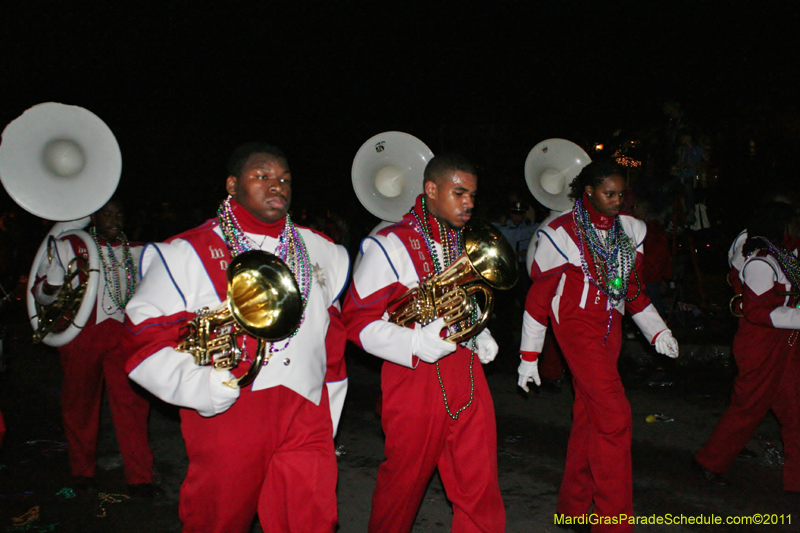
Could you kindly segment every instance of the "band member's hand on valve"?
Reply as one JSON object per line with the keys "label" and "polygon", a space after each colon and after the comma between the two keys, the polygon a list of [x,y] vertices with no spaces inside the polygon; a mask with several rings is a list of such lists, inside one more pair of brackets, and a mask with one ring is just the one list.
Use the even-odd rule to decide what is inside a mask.
{"label": "band member's hand on valve", "polygon": [[[225,369],[219,370],[212,367],[205,367],[210,370],[209,387],[209,396],[211,400],[213,408],[213,412],[209,414],[199,413],[203,416],[212,416],[227,411],[239,397],[239,388],[232,388],[225,383],[236,378],[230,370]],[[232,395],[230,391],[233,391]]]}
{"label": "band member's hand on valve", "polygon": [[529,392],[528,383],[533,382],[538,386],[542,385],[538,369],[538,360],[534,361],[529,361],[521,360],[518,370],[519,377],[518,382],[518,386],[522,388],[525,392]]}
{"label": "band member's hand on valve", "polygon": [[488,330],[484,329],[476,338],[476,348],[480,362],[483,364],[491,363],[495,358],[500,348]]}
{"label": "band member's hand on valve", "polygon": [[655,343],[655,348],[657,352],[671,358],[677,358],[679,355],[679,348],[677,340],[673,336],[670,330],[667,329],[661,332],[657,337]]}
{"label": "band member's hand on valve", "polygon": [[425,326],[419,327],[412,330],[414,334],[412,338],[412,353],[418,357],[419,359],[428,363],[434,363],[445,356],[454,352],[458,345],[447,341],[440,337],[441,330],[445,327],[445,320],[441,317]]}

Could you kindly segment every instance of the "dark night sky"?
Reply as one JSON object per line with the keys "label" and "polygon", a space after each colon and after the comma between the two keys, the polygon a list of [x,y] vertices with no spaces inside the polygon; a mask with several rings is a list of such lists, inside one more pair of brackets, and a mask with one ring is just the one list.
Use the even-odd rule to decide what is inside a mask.
{"label": "dark night sky", "polygon": [[[794,149],[800,136],[795,79],[799,76],[797,2],[663,2],[659,1],[575,2],[494,1],[344,2],[163,2],[157,8],[146,2],[3,2],[0,14],[0,125],[5,125],[35,103],[54,101],[83,106],[100,116],[114,131],[124,155],[121,189],[132,202],[164,198],[178,205],[207,207],[209,216],[223,194],[224,165],[231,148],[243,141],[263,138],[283,147],[290,156],[295,178],[295,200],[344,212],[362,211],[351,189],[350,166],[357,149],[371,136],[386,130],[401,130],[421,138],[433,151],[458,150],[475,159],[496,182],[525,189],[522,169],[527,152],[540,140],[561,136],[583,145],[608,138],[618,129],[632,136],[663,124],[662,104],[667,98],[681,102],[688,118],[715,138],[717,155],[732,168],[751,137],[772,148],[768,164],[780,167],[792,158],[780,148]],[[500,191],[483,181],[482,191]]]}

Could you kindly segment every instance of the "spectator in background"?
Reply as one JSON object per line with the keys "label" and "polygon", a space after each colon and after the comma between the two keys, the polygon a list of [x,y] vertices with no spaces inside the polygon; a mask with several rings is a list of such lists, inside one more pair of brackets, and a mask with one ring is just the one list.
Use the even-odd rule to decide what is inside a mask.
{"label": "spectator in background", "polygon": [[647,295],[663,319],[667,320],[669,309],[669,303],[667,297],[670,284],[673,278],[673,260],[668,236],[660,219],[660,213],[657,213],[650,199],[646,197],[638,197],[633,208],[633,215],[646,223],[647,233],[644,242],[644,254],[640,272],[640,281],[645,284]]}
{"label": "spectator in background", "polygon": [[[520,272],[527,272],[526,265],[526,257],[529,246],[538,226],[535,220],[535,211],[529,206],[523,202],[512,198],[509,204],[506,219],[502,224],[496,223],[494,224],[509,242],[515,251]],[[518,307],[522,307],[530,282],[529,275],[519,276],[517,284],[508,293]]]}
{"label": "spectator in background", "polygon": [[529,244],[538,226],[535,221],[535,213],[526,203],[519,201],[512,201],[509,206],[505,222],[501,224],[495,223],[495,225],[503,234],[515,250],[520,267],[524,270],[526,256]]}
{"label": "spectator in background", "polygon": [[693,141],[693,137],[691,132],[684,130],[680,137],[680,143],[676,150],[676,154],[677,158],[674,171],[676,178],[679,182],[683,192],[683,206],[686,217],[686,221],[689,225],[694,222],[695,214],[695,179],[700,169],[701,164],[707,160],[707,156],[703,147]]}

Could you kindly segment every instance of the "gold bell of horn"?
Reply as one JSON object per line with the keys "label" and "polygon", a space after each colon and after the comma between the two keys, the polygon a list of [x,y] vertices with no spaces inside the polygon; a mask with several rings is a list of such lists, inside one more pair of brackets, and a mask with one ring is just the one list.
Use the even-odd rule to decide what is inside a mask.
{"label": "gold bell of horn", "polygon": [[[518,266],[513,248],[498,229],[488,222],[473,219],[464,227],[465,254],[436,276],[421,281],[417,287],[409,290],[390,305],[389,321],[404,326],[409,326],[415,322],[425,325],[443,316],[446,326],[454,330],[445,340],[458,343],[478,334],[486,325],[493,307],[492,289],[504,290],[513,287],[518,278]],[[476,319],[472,318],[478,310],[474,296],[480,293],[485,296],[480,316]]]}
{"label": "gold bell of horn", "polygon": [[227,268],[227,300],[214,310],[203,308],[185,326],[187,330],[176,350],[192,354],[197,365],[212,365],[218,369],[231,369],[237,367],[245,355],[237,342],[239,336],[248,334],[258,340],[257,353],[250,367],[244,375],[224,383],[232,388],[242,388],[253,382],[263,366],[267,364],[271,355],[266,351],[267,343],[281,340],[289,336],[298,328],[303,312],[303,303],[300,289],[289,267],[277,256],[261,250],[251,250],[236,256]]}

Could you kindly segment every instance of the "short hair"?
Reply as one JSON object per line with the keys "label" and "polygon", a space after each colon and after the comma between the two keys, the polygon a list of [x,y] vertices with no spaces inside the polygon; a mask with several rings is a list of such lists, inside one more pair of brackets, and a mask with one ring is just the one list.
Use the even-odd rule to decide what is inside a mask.
{"label": "short hair", "polygon": [[625,179],[626,177],[624,170],[615,160],[607,159],[608,160],[594,161],[585,166],[577,176],[573,180],[570,185],[571,191],[569,196],[574,199],[580,198],[584,191],[586,186],[598,187],[608,176],[618,175]]}
{"label": "short hair", "polygon": [[281,149],[273,145],[263,142],[257,142],[249,142],[238,146],[232,153],[229,159],[228,166],[228,173],[232,176],[239,177],[248,159],[254,154],[266,154],[282,160],[286,163],[287,157]]}
{"label": "short hair", "polygon": [[438,184],[444,179],[448,178],[452,173],[458,171],[473,175],[478,175],[475,166],[465,157],[456,153],[445,153],[433,157],[428,163],[424,171],[424,182],[433,181]]}
{"label": "short hair", "polygon": [[107,200],[96,212],[98,212],[103,209],[106,205],[112,204],[116,205],[118,209],[124,213],[125,211],[125,205],[122,199],[121,195],[117,190],[112,196],[112,197]]}

